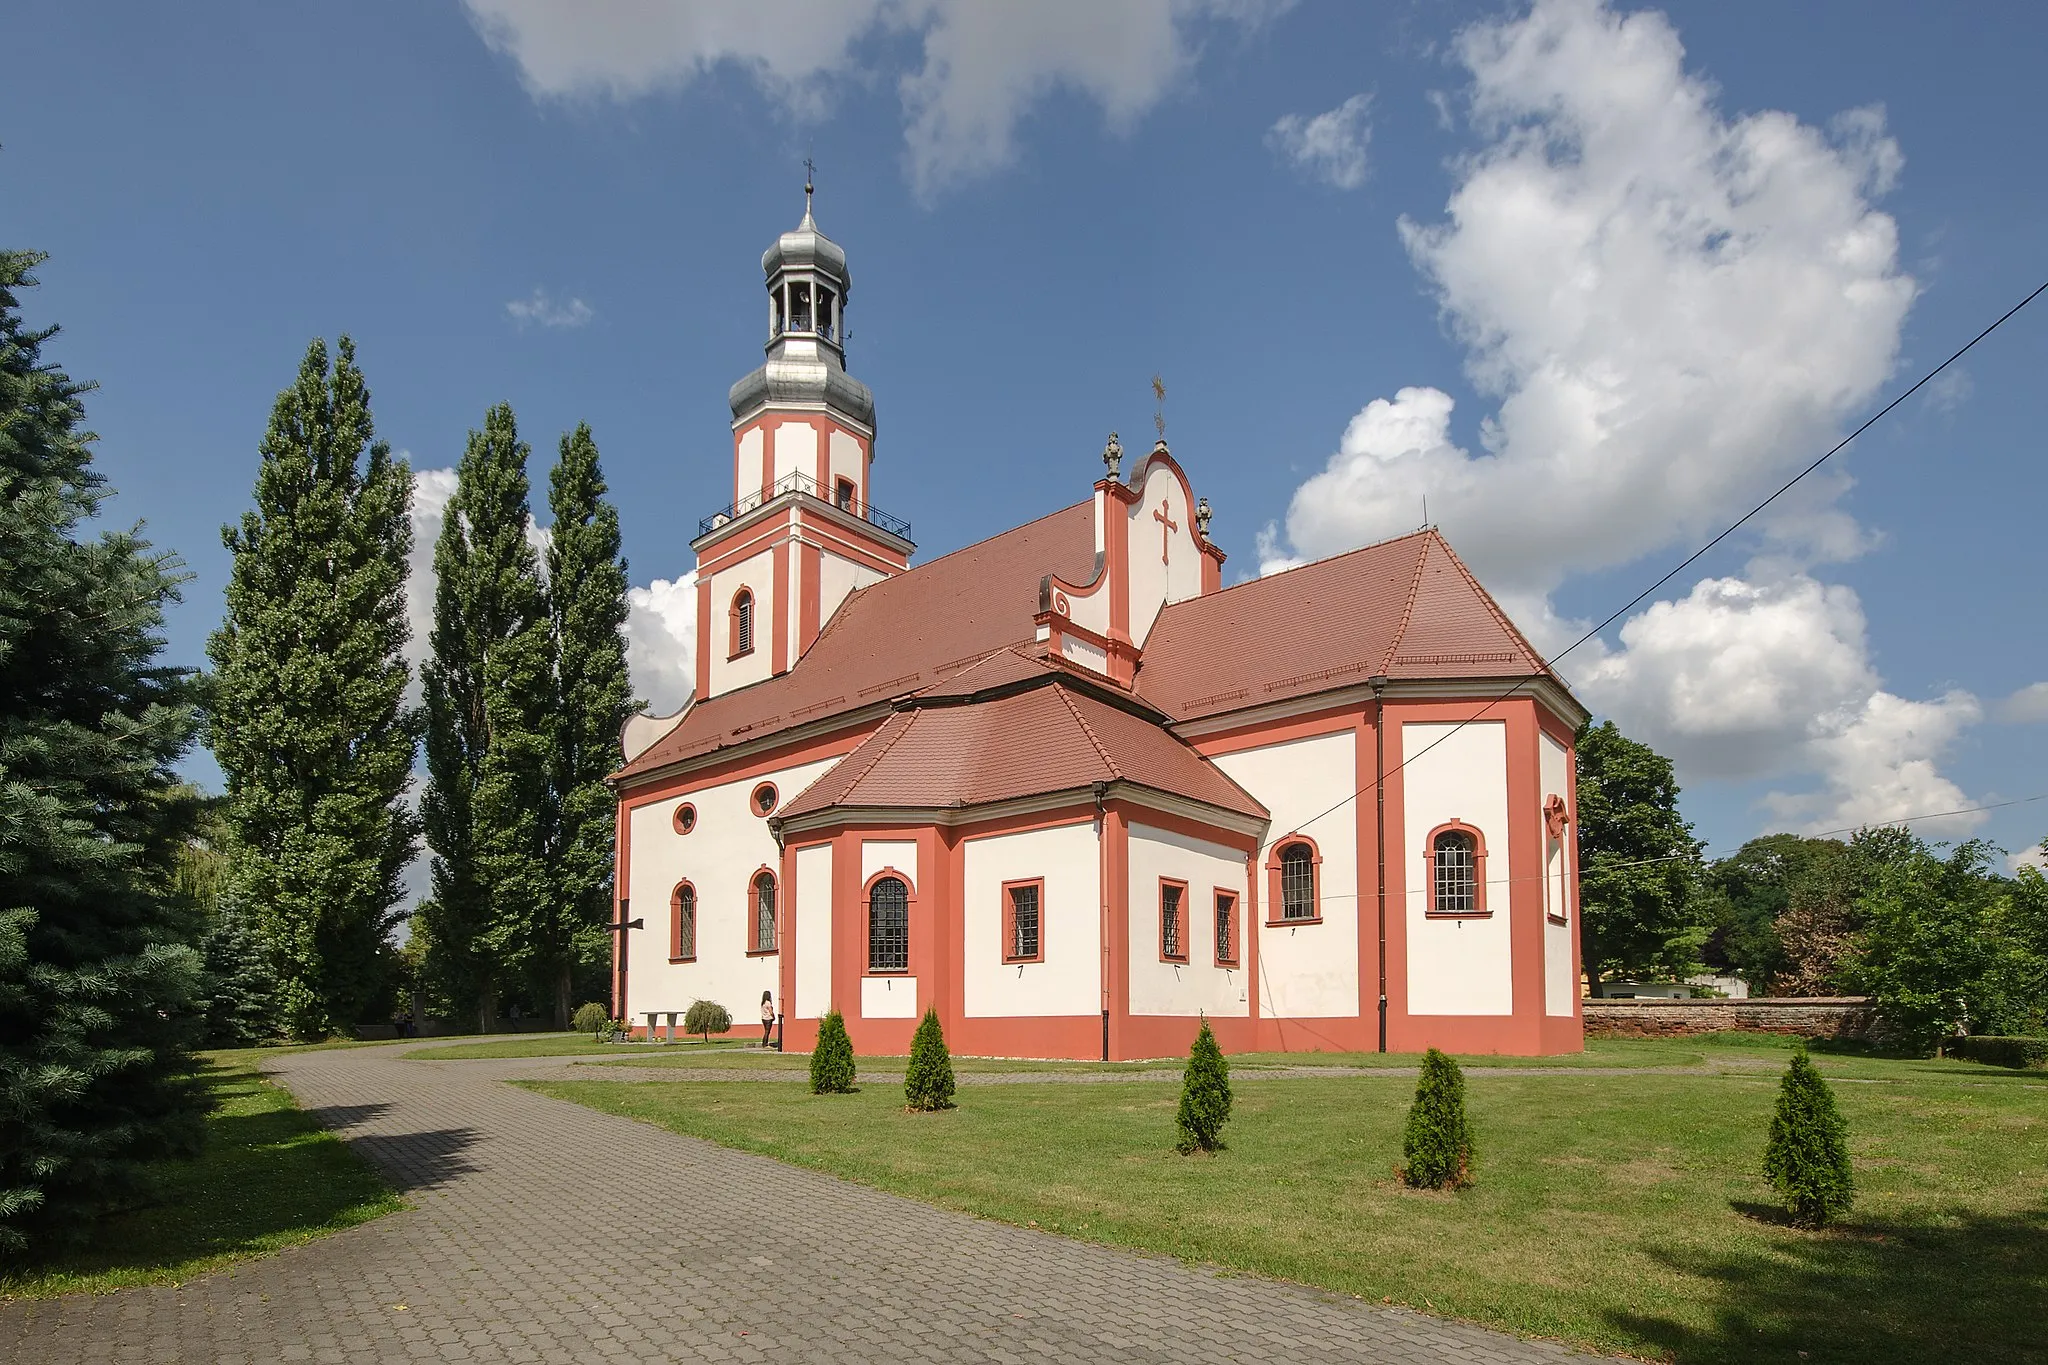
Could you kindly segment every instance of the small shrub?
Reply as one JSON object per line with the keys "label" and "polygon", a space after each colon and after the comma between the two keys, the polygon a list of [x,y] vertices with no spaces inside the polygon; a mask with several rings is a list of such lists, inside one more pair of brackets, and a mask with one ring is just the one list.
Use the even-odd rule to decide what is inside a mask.
{"label": "small shrub", "polygon": [[2048,1069],[2048,1037],[1975,1035],[1950,1039],[1944,1047],[1948,1055],[1985,1064],[2020,1069]]}
{"label": "small shrub", "polygon": [[1404,1146],[1405,1165],[1400,1173],[1407,1184],[1415,1188],[1460,1189],[1472,1184],[1474,1150],[1465,1105],[1463,1075],[1457,1064],[1442,1052],[1431,1047],[1422,1062],[1416,1095],[1407,1119]]}
{"label": "small shrub", "polygon": [[572,1027],[575,1031],[589,1034],[597,1041],[608,1041],[613,1034],[614,1028],[613,1022],[605,1006],[596,1002],[588,1002],[578,1007],[572,1018]]}
{"label": "small shrub", "polygon": [[1849,1209],[1854,1197],[1853,1175],[1846,1144],[1846,1128],[1831,1091],[1803,1049],[1795,1053],[1784,1076],[1770,1130],[1763,1163],[1763,1172],[1783,1199],[1796,1222],[1818,1227]]}
{"label": "small shrub", "polygon": [[1185,1154],[1198,1150],[1212,1152],[1222,1149],[1221,1131],[1229,1116],[1232,1100],[1226,1063],[1205,1016],[1190,1049],[1176,1121],[1178,1132],[1177,1150]]}
{"label": "small shrub", "polygon": [[841,1013],[833,1008],[821,1019],[817,1038],[810,1060],[810,1081],[813,1094],[854,1094],[856,1076],[854,1055]]}
{"label": "small shrub", "polygon": [[930,1008],[914,1034],[905,1083],[907,1105],[912,1110],[935,1111],[954,1107],[955,1078],[935,1007]]}
{"label": "small shrub", "polygon": [[712,1033],[724,1034],[732,1028],[732,1019],[728,1010],[718,1003],[700,999],[692,1003],[685,1014],[684,1027],[686,1033],[702,1035],[706,1043]]}

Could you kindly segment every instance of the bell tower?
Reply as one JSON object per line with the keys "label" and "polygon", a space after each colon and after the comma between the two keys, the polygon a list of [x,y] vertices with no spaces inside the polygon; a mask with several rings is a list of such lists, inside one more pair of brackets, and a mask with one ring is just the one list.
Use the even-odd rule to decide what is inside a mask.
{"label": "bell tower", "polygon": [[876,426],[872,393],[845,371],[845,311],[851,283],[844,250],[819,230],[813,217],[813,185],[807,172],[804,217],[763,254],[762,264],[768,296],[766,361],[731,387],[734,485],[732,503],[701,520],[692,548],[698,556],[696,696],[704,699],[785,673],[799,659],[849,593],[905,569],[914,550],[909,523],[876,509],[869,498]]}

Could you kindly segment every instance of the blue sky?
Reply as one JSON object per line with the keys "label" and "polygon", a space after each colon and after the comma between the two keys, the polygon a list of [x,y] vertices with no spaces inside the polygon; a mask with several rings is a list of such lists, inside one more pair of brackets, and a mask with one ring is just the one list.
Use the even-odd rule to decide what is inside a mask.
{"label": "blue sky", "polygon": [[[1538,641],[1553,648],[1614,608],[2048,275],[2038,140],[2048,96],[2030,61],[2048,42],[2039,7],[1872,4],[1608,6],[1142,0],[998,7],[957,0],[870,0],[773,6],[470,0],[469,4],[61,6],[13,27],[0,104],[0,228],[8,245],[51,251],[30,315],[65,326],[55,358],[103,386],[89,406],[120,521],[139,518],[195,575],[169,629],[172,659],[200,663],[228,569],[217,528],[245,507],[266,412],[311,337],[355,336],[382,434],[426,472],[451,466],[488,403],[513,402],[542,480],[559,432],[589,420],[620,504],[633,580],[636,681],[668,706],[687,657],[689,534],[731,491],[726,386],[760,360],[760,250],[801,212],[802,157],[817,157],[819,221],[851,255],[850,366],[878,395],[877,505],[910,519],[927,557],[1085,496],[1106,431],[1149,440],[1152,373],[1166,376],[1168,438],[1213,506],[1229,579],[1412,528],[1422,504]],[[1819,829],[2048,793],[2048,650],[2038,626],[2046,300],[1848,451],[1828,478],[1673,582],[1636,619],[1561,665],[1589,703],[1676,756],[1698,830],[1721,852],[1765,828]],[[2048,831],[2044,802],[1921,827],[2026,848]]]}

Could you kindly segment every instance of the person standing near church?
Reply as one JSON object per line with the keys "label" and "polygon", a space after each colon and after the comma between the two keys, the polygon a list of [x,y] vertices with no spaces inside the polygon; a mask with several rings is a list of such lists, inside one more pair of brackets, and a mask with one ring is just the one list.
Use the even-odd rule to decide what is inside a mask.
{"label": "person standing near church", "polygon": [[776,1015],[771,992],[764,990],[761,1005],[761,1015],[763,1034],[760,1047],[768,1048]]}

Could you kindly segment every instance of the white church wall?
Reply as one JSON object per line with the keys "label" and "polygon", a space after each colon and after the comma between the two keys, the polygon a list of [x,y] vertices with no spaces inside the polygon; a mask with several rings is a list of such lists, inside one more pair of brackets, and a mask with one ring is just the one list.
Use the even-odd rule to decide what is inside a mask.
{"label": "white church wall", "polygon": [[795,933],[794,1002],[787,1012],[791,1018],[809,1020],[821,1018],[831,1006],[832,914],[832,844],[827,843],[797,848],[794,854],[793,912]]}
{"label": "white church wall", "polygon": [[[1563,840],[1550,840],[1547,828],[1539,829],[1544,856],[1544,954],[1545,1014],[1553,1016],[1571,1016],[1578,990],[1572,948],[1576,925],[1570,921],[1570,883],[1571,829],[1567,827]],[[1546,733],[1540,736],[1540,779],[1543,787],[1542,798],[1546,803],[1551,793],[1563,796],[1575,815],[1568,754],[1564,746]],[[1563,917],[1567,922],[1559,923],[1555,917]]]}
{"label": "white church wall", "polygon": [[909,976],[864,976],[861,981],[861,1017],[868,1019],[914,1019],[919,1017],[917,978]]}
{"label": "white church wall", "polygon": [[[1143,498],[1127,510],[1129,625],[1132,641],[1142,645],[1163,605],[1201,595],[1201,558],[1193,537],[1192,512],[1180,479],[1168,466],[1152,465],[1145,481]],[[1173,526],[1170,530],[1158,518],[1163,506]]]}
{"label": "white church wall", "polygon": [[865,503],[867,484],[865,462],[859,441],[849,433],[833,428],[830,432],[827,447],[827,476],[823,495],[829,500],[835,499],[837,480],[846,479],[853,483],[859,500]]}
{"label": "white church wall", "polygon": [[[1092,819],[1074,824],[967,840],[962,844],[964,907],[964,1014],[969,1017],[1088,1015],[1101,1010],[1101,901],[1100,846]],[[1004,964],[1005,882],[1041,878],[1041,962]]]}
{"label": "white church wall", "polygon": [[861,845],[862,855],[861,883],[864,887],[868,880],[886,868],[892,868],[901,873],[910,881],[912,894],[916,895],[920,872],[918,865],[918,844],[913,840],[896,841],[878,840],[864,840]]}
{"label": "white church wall", "polygon": [[[879,571],[836,555],[828,550],[821,553],[819,566],[820,602],[818,625],[821,630],[849,595],[860,588],[879,581],[886,576]],[[792,560],[800,558],[793,555]]]}
{"label": "white church wall", "polygon": [[[710,651],[710,695],[715,695],[771,677],[773,650],[773,603],[779,590],[773,571],[773,551],[764,550],[712,575],[709,592],[711,634]],[[753,648],[749,654],[730,659],[732,645],[730,609],[734,596],[744,586],[754,595]]]}
{"label": "white church wall", "polygon": [[737,449],[736,490],[740,496],[759,491],[763,484],[763,477],[765,441],[762,427],[755,426],[744,433],[739,439]]}
{"label": "white church wall", "polygon": [[[828,759],[729,782],[632,808],[628,893],[634,917],[645,918],[645,929],[628,934],[628,1006],[639,1023],[647,1010],[685,1010],[696,998],[715,1000],[732,1012],[737,1028],[757,1021],[761,991],[775,991],[781,1009],[778,955],[749,956],[753,926],[752,876],[763,866],[778,870],[781,857],[766,821],[753,812],[749,797],[763,781],[773,782],[784,799],[804,789],[836,761]],[[697,892],[696,961],[672,965],[667,959],[672,892],[685,879]],[[685,799],[695,806],[698,818],[691,834],[676,833],[673,812]],[[778,917],[792,914],[788,889],[779,887]]]}
{"label": "white church wall", "polygon": [[[1510,937],[1506,727],[1503,721],[1479,721],[1466,723],[1406,723],[1400,726],[1399,755],[1389,753],[1389,763],[1406,761],[1402,771],[1404,814],[1405,907],[1408,947],[1408,1012],[1412,1015],[1504,1015],[1512,1013],[1512,954]],[[1488,918],[1440,919],[1429,917],[1425,854],[1430,831],[1455,820],[1479,829],[1485,844]]]}
{"label": "white church wall", "polygon": [[[1128,830],[1129,1011],[1134,1015],[1190,1016],[1205,1012],[1218,1017],[1246,1017],[1250,1007],[1244,971],[1215,965],[1214,894],[1217,888],[1235,893],[1242,908],[1247,876],[1243,854],[1222,845],[1133,821]],[[1186,961],[1166,961],[1161,959],[1161,878],[1186,883],[1181,909]]]}
{"label": "white church wall", "polygon": [[799,420],[783,420],[775,429],[773,451],[773,477],[777,482],[793,473],[815,478],[818,450],[818,433],[810,422]]}
{"label": "white church wall", "polygon": [[1351,797],[1356,789],[1356,741],[1353,729],[1339,731],[1216,756],[1214,762],[1272,812],[1268,841],[1259,850],[1258,964],[1262,1017],[1299,1018],[1356,1017],[1360,1009],[1358,958],[1361,910],[1356,827],[1348,806],[1315,822],[1305,833],[1313,838],[1323,861],[1319,870],[1321,924],[1271,925],[1270,880],[1263,871],[1276,841],[1297,830],[1301,824]]}

